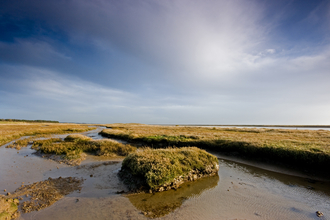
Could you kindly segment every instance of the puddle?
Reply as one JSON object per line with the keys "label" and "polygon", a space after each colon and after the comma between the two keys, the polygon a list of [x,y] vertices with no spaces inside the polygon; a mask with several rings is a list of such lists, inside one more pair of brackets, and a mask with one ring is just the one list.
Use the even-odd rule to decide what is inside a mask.
{"label": "puddle", "polygon": [[183,184],[176,190],[172,190],[156,193],[143,193],[131,195],[127,196],[132,204],[139,210],[143,212],[147,216],[152,218],[164,216],[172,212],[181,206],[183,202],[191,198],[200,196],[203,191],[213,188],[218,185],[219,177],[218,175],[210,177],[206,177],[193,182],[188,182]]}

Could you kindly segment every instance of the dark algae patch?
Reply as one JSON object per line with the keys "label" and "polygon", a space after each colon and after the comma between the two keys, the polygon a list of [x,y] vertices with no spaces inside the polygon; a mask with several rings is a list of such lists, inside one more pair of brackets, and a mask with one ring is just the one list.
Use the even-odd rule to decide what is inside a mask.
{"label": "dark algae patch", "polygon": [[140,149],[134,153],[129,154],[123,161],[121,170],[118,174],[131,189],[137,188],[141,190],[147,190],[151,192],[159,191],[159,192],[171,189],[177,189],[182,184],[187,181],[193,181],[205,176],[216,175],[219,168],[217,157],[202,150],[195,147],[185,147],[181,148],[154,149],[148,148]]}
{"label": "dark algae patch", "polygon": [[176,190],[172,190],[156,193],[146,193],[132,194],[126,196],[134,206],[138,209],[146,216],[151,218],[155,218],[164,216],[172,212],[178,208],[182,205],[184,201],[192,197],[199,196],[203,192],[210,189],[216,187],[219,181],[219,175],[213,175],[215,176],[205,177],[193,182],[187,182],[183,184]]}

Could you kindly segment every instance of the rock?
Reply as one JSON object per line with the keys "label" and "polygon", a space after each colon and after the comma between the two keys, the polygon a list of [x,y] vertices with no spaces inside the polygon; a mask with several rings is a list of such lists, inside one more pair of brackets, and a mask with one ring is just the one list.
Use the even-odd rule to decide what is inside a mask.
{"label": "rock", "polygon": [[318,217],[322,217],[323,215],[323,213],[319,211],[316,211],[317,218]]}

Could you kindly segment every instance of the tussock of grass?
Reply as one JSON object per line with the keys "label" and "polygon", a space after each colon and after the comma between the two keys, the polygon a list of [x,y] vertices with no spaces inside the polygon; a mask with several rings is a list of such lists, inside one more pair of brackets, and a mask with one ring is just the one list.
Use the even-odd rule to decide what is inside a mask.
{"label": "tussock of grass", "polygon": [[28,137],[30,138],[26,138],[14,141],[14,142],[9,145],[6,146],[6,148],[14,148],[18,150],[19,150],[23,147],[27,147],[28,144],[33,142],[33,140],[37,137]]}
{"label": "tussock of grass", "polygon": [[145,178],[146,183],[152,190],[156,190],[164,186],[169,186],[176,178],[183,177],[183,179],[189,175],[191,171],[195,171],[201,175],[215,173],[218,169],[218,161],[216,157],[203,150],[193,147],[185,147],[181,148],[155,149],[146,148],[128,155],[124,160],[122,164],[122,171],[129,171],[134,176]]}
{"label": "tussock of grass", "polygon": [[86,136],[79,134],[75,134],[73,135],[68,135],[63,141],[58,138],[53,138],[45,140],[38,140],[34,142],[32,148],[46,154],[64,155],[66,159],[76,159],[80,158],[81,154],[84,152],[92,152],[98,155],[111,156],[125,156],[132,152],[133,152],[137,149],[134,147],[129,145],[125,145],[115,141],[111,140],[94,140]]}
{"label": "tussock of grass", "polygon": [[85,136],[81,134],[70,134],[72,135],[68,135],[64,140],[69,142],[82,141],[88,141],[92,140],[92,138]]}
{"label": "tussock of grass", "polygon": [[236,152],[244,156],[248,156],[253,158],[277,161],[284,163],[316,169],[325,169],[330,166],[330,131],[320,130],[307,130],[252,128],[220,128],[200,127],[178,126],[162,126],[116,124],[112,126],[108,125],[113,129],[105,129],[100,133],[105,136],[122,139],[134,142],[142,142],[147,145],[155,147],[170,146],[195,146],[206,149],[222,152]]}

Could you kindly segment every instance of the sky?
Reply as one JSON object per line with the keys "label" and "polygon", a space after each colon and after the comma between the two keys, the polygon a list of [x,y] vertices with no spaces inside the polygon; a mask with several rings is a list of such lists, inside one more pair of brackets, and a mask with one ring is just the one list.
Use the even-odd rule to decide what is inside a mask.
{"label": "sky", "polygon": [[62,122],[97,123],[195,124],[213,124],[330,125],[330,1],[326,0],[123,0],[58,0],[54,1],[36,0],[0,0],[0,118],[56,120]]}

